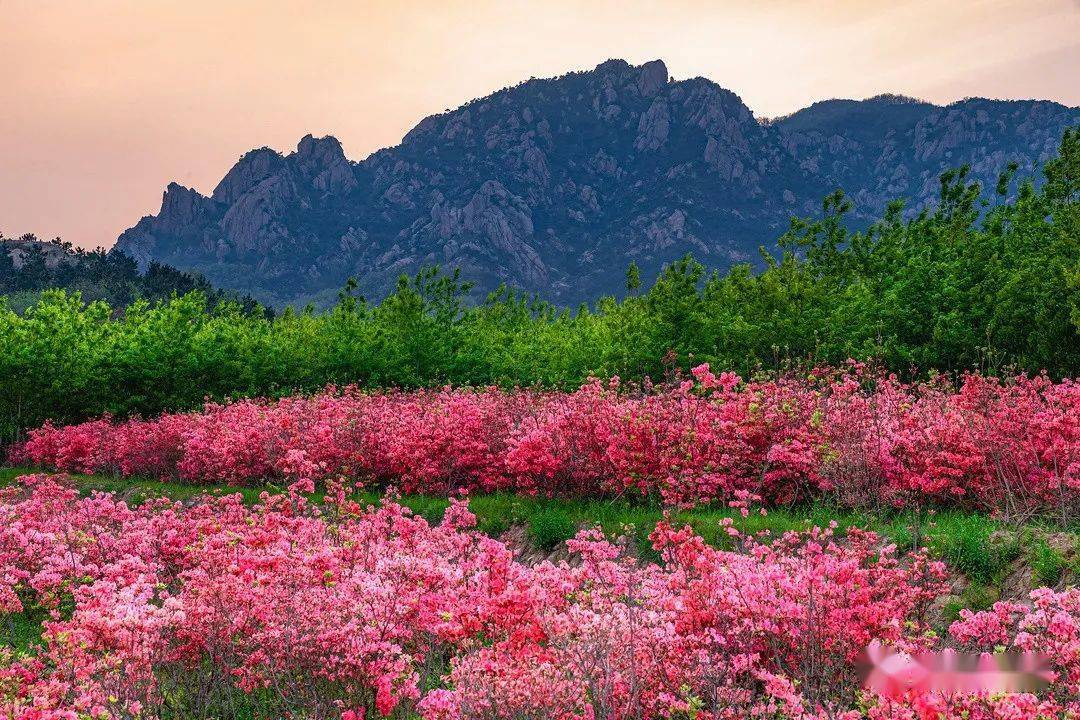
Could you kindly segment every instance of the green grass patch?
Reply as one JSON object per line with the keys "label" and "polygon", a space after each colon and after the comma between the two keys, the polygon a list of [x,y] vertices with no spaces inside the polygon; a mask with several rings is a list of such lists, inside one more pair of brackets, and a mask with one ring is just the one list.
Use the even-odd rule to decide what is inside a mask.
{"label": "green grass patch", "polygon": [[527,526],[531,540],[539,547],[546,550],[551,550],[559,544],[573,538],[577,531],[577,527],[571,514],[567,509],[554,506],[549,506],[540,511],[533,514],[527,519]]}
{"label": "green grass patch", "polygon": [[14,650],[16,655],[29,655],[34,654],[35,647],[41,643],[42,623],[45,618],[45,614],[26,611],[4,615],[0,621],[0,632],[3,636],[4,644]]}
{"label": "green grass patch", "polygon": [[1000,599],[1000,590],[990,585],[976,582],[972,582],[963,592],[960,596],[950,599],[944,606],[942,616],[946,627],[953,622],[959,619],[961,610],[967,609],[976,612],[990,609],[994,603]]}
{"label": "green grass patch", "polygon": [[1034,586],[1056,586],[1062,579],[1066,566],[1065,557],[1057,550],[1049,545],[1044,538],[1039,538],[1031,546],[1029,553],[1029,562],[1032,569],[1032,580]]}
{"label": "green grass patch", "polygon": [[1004,529],[995,521],[984,515],[963,513],[951,511],[937,516],[928,531],[929,547],[951,566],[962,572],[976,582],[986,584],[999,582],[1008,564],[1022,554],[1018,534]]}

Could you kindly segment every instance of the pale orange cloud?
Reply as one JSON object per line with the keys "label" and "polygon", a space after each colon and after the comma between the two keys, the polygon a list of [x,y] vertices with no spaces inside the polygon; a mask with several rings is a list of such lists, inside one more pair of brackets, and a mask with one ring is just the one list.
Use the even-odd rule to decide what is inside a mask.
{"label": "pale orange cloud", "polygon": [[337,135],[354,160],[396,141],[421,118],[527,78],[590,68],[612,56],[636,62],[663,57],[676,79],[701,74],[737,92],[758,116],[776,116],[828,97],[864,97],[888,90],[946,103],[966,96],[1040,97],[1080,106],[1080,7],[1075,0],[895,0],[891,2],[782,0],[621,2],[455,0],[403,2],[332,2],[97,0],[0,0],[0,27],[4,41],[0,73],[0,229],[9,235],[29,231],[48,237],[59,235],[85,246],[108,245],[143,214],[156,211],[164,185],[173,179],[207,192],[244,150],[263,145],[289,151],[306,132]]}

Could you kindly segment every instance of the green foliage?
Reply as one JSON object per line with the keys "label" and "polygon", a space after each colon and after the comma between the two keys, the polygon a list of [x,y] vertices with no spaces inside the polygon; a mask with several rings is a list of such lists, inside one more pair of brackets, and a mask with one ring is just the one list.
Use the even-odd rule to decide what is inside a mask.
{"label": "green foliage", "polygon": [[40,644],[42,629],[42,620],[48,619],[48,615],[44,612],[23,611],[21,612],[8,614],[4,617],[0,626],[0,634],[3,638],[3,644],[10,648],[18,655],[25,655],[32,654],[35,646]]}
{"label": "green foliage", "polygon": [[532,513],[528,518],[528,529],[530,538],[540,548],[549,550],[555,547],[560,543],[570,539],[576,534],[577,528],[569,512],[559,505],[548,505],[539,511]]}
{"label": "green foliage", "polygon": [[875,361],[894,371],[1046,371],[1056,377],[1076,375],[1080,364],[1080,129],[1065,134],[1059,156],[1046,163],[1043,183],[1015,183],[1015,168],[1007,168],[990,201],[962,168],[943,175],[939,207],[907,217],[897,201],[865,232],[850,232],[845,221],[853,205],[839,190],[825,199],[820,220],[795,220],[761,270],[741,264],[720,276],[688,257],[669,266],[646,291],[634,266],[627,274],[628,296],[569,311],[502,287],[477,306],[466,304],[469,287],[459,276],[430,269],[400,281],[395,292],[379,304],[368,304],[349,283],[330,312],[289,309],[273,318],[200,289],[156,301],[136,298],[123,312],[88,295],[57,290],[0,299],[0,444],[47,419],[66,423],[106,413],[151,415],[198,406],[206,399],[313,391],[330,384],[374,387],[458,384],[575,388],[591,376],[654,380],[702,361],[747,375],[792,365],[862,359]]}
{"label": "green foliage", "polygon": [[[30,305],[44,290],[60,288],[79,293],[86,302],[101,300],[115,308],[126,307],[138,299],[158,301],[195,291],[205,293],[213,304],[226,299],[236,299],[250,312],[263,310],[251,298],[215,289],[204,277],[152,261],[144,273],[140,273],[134,260],[123,254],[107,252],[101,249],[86,251],[58,238],[44,243],[31,234],[16,238],[6,238],[0,232],[0,294],[13,297],[12,307],[21,310]],[[17,268],[13,253],[19,256]]]}
{"label": "green foliage", "polygon": [[631,262],[626,274],[626,289],[629,294],[635,293],[639,290],[641,285],[640,272],[636,262]]}
{"label": "green foliage", "polygon": [[1021,544],[1016,534],[1001,530],[996,522],[984,516],[950,513],[938,518],[928,544],[932,551],[953,567],[967,575],[973,582],[986,584],[999,582],[1008,565],[1021,555]]}
{"label": "green foliage", "polygon": [[1055,587],[1060,581],[1064,573],[1067,563],[1062,553],[1049,545],[1045,539],[1041,538],[1030,547],[1030,563],[1033,575],[1032,580],[1033,587],[1046,586]]}
{"label": "green foliage", "polygon": [[990,609],[1002,596],[999,588],[977,582],[971,582],[961,595],[948,600],[943,607],[942,618],[946,627],[953,622],[959,619],[961,610],[967,609],[976,612]]}

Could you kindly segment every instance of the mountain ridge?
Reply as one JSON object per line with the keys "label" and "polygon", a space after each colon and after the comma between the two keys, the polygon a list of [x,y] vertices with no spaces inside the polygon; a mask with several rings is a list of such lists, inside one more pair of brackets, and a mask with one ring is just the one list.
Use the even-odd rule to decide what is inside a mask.
{"label": "mountain ridge", "polygon": [[208,196],[171,182],[159,210],[123,233],[115,246],[144,265],[153,259],[200,272],[217,285],[245,291],[270,304],[331,301],[347,278],[355,276],[366,295],[377,299],[392,289],[398,275],[432,263],[456,267],[484,293],[503,281],[565,305],[620,291],[626,266],[637,261],[646,278],[688,251],[718,269],[754,258],[757,246],[773,242],[793,216],[818,213],[822,195],[842,186],[855,201],[854,222],[868,222],[894,197],[905,196],[915,210],[934,201],[940,171],[966,162],[974,178],[990,184],[1011,160],[1029,173],[1054,152],[1064,128],[1080,122],[1080,110],[1048,101],[963,100],[942,107],[902,96],[823,100],[783,118],[760,121],[735,93],[701,77],[673,81],[661,60],[637,66],[611,59],[591,70],[524,82],[421,120],[397,145],[376,151],[358,162],[348,160],[337,138],[305,136],[292,154],[261,147],[244,154]]}

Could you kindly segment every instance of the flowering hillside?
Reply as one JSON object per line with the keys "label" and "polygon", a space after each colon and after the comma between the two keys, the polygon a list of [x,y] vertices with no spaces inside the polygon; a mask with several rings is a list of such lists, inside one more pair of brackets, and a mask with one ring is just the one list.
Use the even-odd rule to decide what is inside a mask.
{"label": "flowering hillside", "polygon": [[[365,509],[346,499],[339,486],[320,507],[309,505],[297,492],[271,497],[249,509],[235,495],[186,507],[163,499],[132,508],[108,494],[82,498],[52,477],[39,474],[0,491],[0,611],[10,623],[44,621],[26,649],[0,651],[0,701],[4,717],[31,720],[182,717],[503,719],[742,718],[955,719],[1055,717],[1080,711],[1080,592],[1037,591],[1031,607],[1002,602],[986,613],[964,613],[943,639],[929,630],[928,609],[943,590],[943,567],[919,554],[900,560],[872,534],[854,532],[841,544],[822,529],[770,539],[743,537],[728,527],[741,552],[713,550],[690,531],[662,524],[651,536],[662,563],[638,564],[594,531],[583,531],[570,545],[579,563],[523,566],[506,546],[471,529],[475,519],[461,502],[453,504],[439,525],[431,525],[392,502]],[[953,695],[860,690],[858,657],[870,641],[906,651],[931,650],[948,644],[988,651],[999,645],[1044,651],[1057,675],[1043,694]]]}
{"label": "flowering hillside", "polygon": [[72,426],[39,428],[12,452],[13,460],[71,472],[106,472],[252,486],[269,481],[359,479],[378,486],[392,484],[406,492],[439,495],[500,490],[542,495],[658,498],[668,505],[694,504],[753,495],[772,505],[826,496],[848,506],[951,504],[997,512],[1008,519],[1040,512],[1071,520],[1080,500],[1080,383],[1025,376],[1002,380],[971,373],[953,385],[944,380],[913,383],[874,374],[853,363],[843,370],[823,369],[808,375],[746,381],[730,373],[714,374],[706,364],[695,368],[691,379],[659,387],[590,383],[573,393],[468,389],[367,393],[349,388],[269,402],[253,400],[207,405],[203,411],[119,422],[105,418]]}

